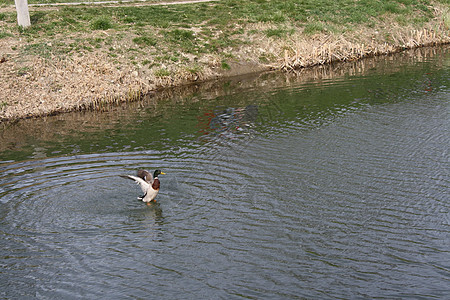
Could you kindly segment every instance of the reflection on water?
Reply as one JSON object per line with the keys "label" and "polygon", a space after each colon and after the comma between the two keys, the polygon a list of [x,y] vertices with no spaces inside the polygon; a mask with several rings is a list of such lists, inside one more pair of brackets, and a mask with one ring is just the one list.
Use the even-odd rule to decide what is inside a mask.
{"label": "reflection on water", "polygon": [[[190,91],[164,91],[164,96],[153,95],[144,102],[115,107],[104,113],[84,112],[3,124],[0,135],[0,298],[223,298],[445,298],[449,293],[450,265],[449,260],[450,206],[447,200],[450,185],[449,164],[449,47],[428,49],[365,61],[301,71],[297,74],[262,74],[251,79],[237,78],[225,82],[189,87]],[[158,204],[147,206],[136,199],[136,187],[118,176],[142,168],[165,170]]]}
{"label": "reflection on water", "polygon": [[214,135],[222,135],[233,134],[239,132],[248,132],[250,128],[254,126],[256,120],[258,115],[258,105],[252,104],[245,107],[240,107],[236,108],[232,107],[224,108],[217,108],[213,111],[209,112],[204,112],[199,121],[200,133],[207,135],[213,134]]}
{"label": "reflection on water", "polygon": [[[436,86],[434,70],[422,72],[421,67],[432,58],[437,69],[444,70],[448,68],[448,59],[442,53],[449,51],[445,48],[424,48],[387,57],[378,57],[366,60],[302,70],[288,74],[270,73],[242,78],[238,78],[162,91],[155,95],[151,95],[143,102],[129,103],[125,106],[111,107],[108,113],[86,112],[66,114],[38,119],[22,120],[16,124],[0,123],[0,156],[5,160],[10,158],[9,153],[13,152],[10,159],[21,160],[29,158],[35,147],[45,148],[48,156],[52,156],[73,153],[86,153],[133,149],[141,150],[151,143],[152,149],[172,147],[174,141],[195,138],[205,133],[203,127],[207,114],[214,114],[227,109],[241,109],[249,106],[256,106],[258,111],[256,118],[258,124],[270,125],[279,121],[289,121],[299,119],[307,125],[323,121],[321,115],[326,117],[340,109],[344,111],[368,104],[376,104],[404,99],[411,93],[430,92]],[[107,142],[105,135],[115,139]],[[172,141],[169,145],[164,144],[165,139]],[[412,68],[420,72],[411,72]]]}

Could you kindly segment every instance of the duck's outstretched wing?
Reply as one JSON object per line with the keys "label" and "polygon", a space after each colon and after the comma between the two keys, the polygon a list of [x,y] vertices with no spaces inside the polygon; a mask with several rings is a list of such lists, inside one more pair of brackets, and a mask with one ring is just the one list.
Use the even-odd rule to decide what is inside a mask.
{"label": "duck's outstretched wing", "polygon": [[152,184],[154,179],[152,174],[146,170],[138,170],[137,175],[140,178],[147,182],[147,183]]}
{"label": "duck's outstretched wing", "polygon": [[131,175],[120,175],[121,177],[133,180],[138,184],[140,185],[141,190],[145,193],[147,192],[150,185],[150,184],[143,179],[139,177]]}

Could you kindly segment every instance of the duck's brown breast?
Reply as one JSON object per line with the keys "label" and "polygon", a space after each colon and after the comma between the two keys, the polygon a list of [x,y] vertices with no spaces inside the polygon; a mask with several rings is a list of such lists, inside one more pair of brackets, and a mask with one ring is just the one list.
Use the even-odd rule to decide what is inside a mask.
{"label": "duck's brown breast", "polygon": [[153,184],[152,183],[152,188],[155,190],[159,190],[160,186],[160,182],[158,178],[155,178]]}

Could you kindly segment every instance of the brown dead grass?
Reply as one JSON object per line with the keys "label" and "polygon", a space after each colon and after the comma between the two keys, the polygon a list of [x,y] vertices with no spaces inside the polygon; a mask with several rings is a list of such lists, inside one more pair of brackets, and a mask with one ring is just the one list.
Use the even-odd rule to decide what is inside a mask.
{"label": "brown dead grass", "polygon": [[[10,120],[47,115],[77,110],[104,110],[109,104],[138,100],[145,94],[163,87],[178,86],[194,82],[206,81],[217,78],[273,69],[295,70],[312,66],[327,64],[337,61],[353,61],[364,57],[387,54],[411,48],[441,44],[450,42],[449,29],[445,21],[448,16],[448,10],[436,8],[435,19],[422,28],[403,27],[387,21],[372,28],[365,28],[344,34],[317,34],[312,36],[303,34],[301,28],[296,28],[295,33],[283,39],[268,37],[262,32],[271,25],[263,24],[249,24],[240,38],[248,42],[238,47],[231,47],[221,50],[233,56],[229,63],[232,69],[228,70],[221,68],[221,55],[208,54],[196,61],[187,55],[188,62],[182,63],[177,62],[161,66],[170,74],[166,76],[157,75],[155,69],[130,62],[129,55],[110,57],[102,49],[66,57],[54,57],[47,59],[36,56],[23,56],[17,51],[27,42],[15,37],[2,38],[0,46],[0,59],[6,59],[0,65],[0,81],[2,85],[0,92],[0,122]],[[132,36],[115,41],[114,47],[130,48]],[[134,61],[155,60],[154,54],[138,52]],[[99,34],[112,35],[113,31],[106,31]],[[74,37],[60,37],[69,40]]]}

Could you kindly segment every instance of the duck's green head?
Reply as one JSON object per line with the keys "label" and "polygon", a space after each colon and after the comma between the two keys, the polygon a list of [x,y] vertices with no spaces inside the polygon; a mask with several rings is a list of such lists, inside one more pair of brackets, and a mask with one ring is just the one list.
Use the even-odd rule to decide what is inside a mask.
{"label": "duck's green head", "polygon": [[165,175],[165,173],[159,170],[155,170],[154,175],[153,173],[153,178],[159,177],[157,176],[161,174],[164,175]]}

